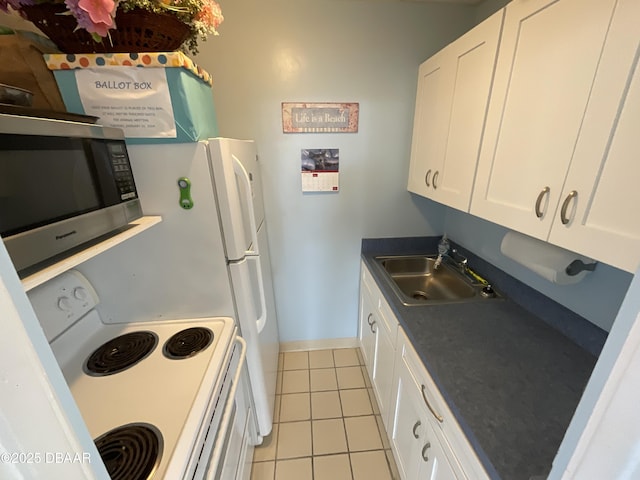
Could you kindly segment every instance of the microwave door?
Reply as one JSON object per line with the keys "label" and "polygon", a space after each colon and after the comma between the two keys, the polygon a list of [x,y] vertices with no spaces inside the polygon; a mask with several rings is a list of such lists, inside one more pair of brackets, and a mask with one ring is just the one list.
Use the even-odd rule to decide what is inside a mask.
{"label": "microwave door", "polygon": [[[0,170],[4,177],[0,185],[0,233],[16,269],[23,274],[25,270],[85,243],[124,227],[130,222],[143,215],[129,166],[124,140],[106,128],[92,133],[98,138],[72,136],[77,125],[51,124],[36,118],[34,127],[54,130],[55,135],[0,134]],[[85,131],[88,136],[93,131]]]}

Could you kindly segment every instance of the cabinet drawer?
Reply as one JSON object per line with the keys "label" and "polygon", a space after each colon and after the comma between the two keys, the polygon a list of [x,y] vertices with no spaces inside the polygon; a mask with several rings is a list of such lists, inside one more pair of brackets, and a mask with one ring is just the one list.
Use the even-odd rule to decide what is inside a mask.
{"label": "cabinet drawer", "polygon": [[415,382],[422,395],[425,405],[430,412],[430,417],[444,445],[450,448],[444,448],[452,465],[459,464],[466,477],[475,480],[483,480],[489,478],[481,463],[445,401],[435,383],[412,346],[401,327],[398,336],[398,346],[399,358],[405,365]]}
{"label": "cabinet drawer", "polygon": [[430,375],[427,372],[418,356],[403,331],[403,343],[401,357],[416,383],[419,389],[422,393],[423,401],[431,413],[432,419],[442,428],[455,421],[438,389]]}

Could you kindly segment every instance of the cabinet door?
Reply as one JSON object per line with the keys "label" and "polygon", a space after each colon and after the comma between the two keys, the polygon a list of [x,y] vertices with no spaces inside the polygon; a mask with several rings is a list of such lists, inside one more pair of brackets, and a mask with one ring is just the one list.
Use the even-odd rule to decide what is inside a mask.
{"label": "cabinet door", "polygon": [[631,35],[640,23],[640,1],[620,1],[606,44],[572,162],[549,239],[553,243],[634,273],[640,261],[640,218],[636,212],[640,201],[640,190],[636,184],[640,175],[640,163],[637,158],[640,147],[638,128],[640,124],[640,68],[635,64],[640,40],[637,34]]}
{"label": "cabinet door", "polygon": [[376,393],[378,404],[385,428],[389,431],[389,417],[391,397],[391,392],[393,383],[395,352],[395,340],[393,327],[397,328],[397,321],[395,317],[389,318],[381,311],[378,314],[379,321],[376,325],[377,331],[376,360],[372,382]]}
{"label": "cabinet door", "polygon": [[428,425],[427,415],[422,405],[418,387],[406,366],[402,362],[401,357],[397,356],[398,366],[396,370],[396,383],[394,405],[394,413],[391,430],[391,441],[396,457],[397,464],[400,475],[403,480],[410,480],[423,478],[418,476],[418,470],[421,466],[421,451],[423,447],[423,443],[428,442],[426,436]]}
{"label": "cabinet door", "polygon": [[405,355],[401,346],[397,360],[396,379],[397,385],[394,406],[394,414],[391,440],[396,456],[399,472],[403,480],[453,480],[466,477],[460,471],[458,476],[454,470],[445,453],[445,448],[449,449],[445,439],[440,437],[436,432],[430,420],[430,413],[425,406],[419,382],[413,375],[405,360]]}
{"label": "cabinet door", "polygon": [[441,169],[443,165],[453,86],[452,70],[447,66],[446,51],[441,51],[420,65],[419,70],[411,154],[408,185],[408,190],[426,197],[430,197],[433,191],[432,182],[434,172]]}
{"label": "cabinet door", "polygon": [[372,299],[371,294],[364,283],[361,283],[360,306],[359,337],[361,350],[367,371],[372,379],[375,363],[375,354],[377,338],[376,327],[377,305]]}
{"label": "cabinet door", "polygon": [[412,191],[458,209],[468,211],[475,176],[476,166],[494,69],[496,55],[504,11],[500,11],[426,61],[420,66],[408,190]]}
{"label": "cabinet door", "polygon": [[514,0],[507,7],[494,80],[471,207],[471,213],[538,238],[547,239],[580,128],[616,0]]}
{"label": "cabinet door", "polygon": [[434,172],[431,184],[433,190],[431,198],[439,202],[466,212],[469,210],[471,197],[491,87],[504,10],[501,10],[446,48],[446,68],[453,72],[447,79],[453,82],[452,97],[449,104],[449,119],[445,145],[444,160]]}
{"label": "cabinet door", "polygon": [[418,471],[417,479],[424,480],[457,480],[464,477],[458,477],[448,460],[444,450],[443,446],[431,424],[427,424],[427,433],[420,452],[420,457]]}

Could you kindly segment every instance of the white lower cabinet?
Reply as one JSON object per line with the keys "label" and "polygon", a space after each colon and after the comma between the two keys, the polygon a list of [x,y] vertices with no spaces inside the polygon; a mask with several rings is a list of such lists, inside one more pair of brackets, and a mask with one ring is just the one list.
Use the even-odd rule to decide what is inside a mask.
{"label": "white lower cabinet", "polygon": [[402,480],[489,480],[486,472],[435,384],[386,301],[366,266],[363,262],[361,266],[359,339],[366,366]]}
{"label": "white lower cabinet", "polygon": [[[393,420],[391,444],[403,480],[428,479],[444,480],[451,479],[488,480],[488,476],[478,457],[421,360],[402,328],[399,328],[396,346],[392,415]],[[407,446],[406,434],[419,443],[419,447]],[[414,436],[414,428],[419,420],[421,423],[416,429]],[[412,423],[411,428],[407,431],[407,424]],[[408,414],[414,417],[405,418]],[[417,471],[417,476],[412,476]]]}
{"label": "white lower cabinet", "polygon": [[459,470],[454,470],[453,466],[447,459],[445,452],[445,445],[442,441],[438,440],[436,431],[427,423],[427,434],[425,435],[426,441],[423,446],[420,455],[418,473],[415,479],[434,480],[454,480],[465,477]]}
{"label": "white lower cabinet", "polygon": [[396,458],[401,478],[405,480],[421,479],[428,480],[451,480],[467,478],[463,472],[447,440],[440,430],[440,422],[436,417],[442,418],[437,406],[430,405],[424,382],[421,373],[415,371],[415,359],[411,358],[413,353],[403,331],[398,336],[395,376],[393,419],[390,439]]}
{"label": "white lower cabinet", "polygon": [[377,307],[371,298],[371,294],[367,289],[365,285],[361,284],[360,300],[359,327],[359,340],[362,353],[367,371],[371,377],[374,371],[375,359],[375,349],[377,337],[376,332],[376,317]]}
{"label": "white lower cabinet", "polygon": [[[439,438],[432,424],[431,415],[424,402],[418,380],[413,376],[409,367],[404,360],[404,353],[401,346],[397,360],[399,364],[397,369],[394,407],[393,426],[390,433],[392,447],[396,455],[397,465],[401,478],[407,480],[413,479],[428,480],[452,480],[460,478],[465,478],[456,463],[449,460],[447,456],[454,457],[448,445]],[[444,452],[449,449],[449,454]]]}
{"label": "white lower cabinet", "polygon": [[360,305],[359,340],[367,371],[372,384],[385,427],[389,428],[388,424],[390,411],[391,392],[393,384],[395,345],[398,323],[387,305],[369,272],[363,263],[362,270]]}
{"label": "white lower cabinet", "polygon": [[389,312],[387,304],[382,304],[379,313],[379,329],[377,338],[376,353],[376,364],[375,373],[372,380],[374,390],[385,428],[389,431],[390,425],[390,419],[392,407],[392,400],[391,396],[393,385],[394,364],[395,352],[395,342],[398,326],[397,319]]}

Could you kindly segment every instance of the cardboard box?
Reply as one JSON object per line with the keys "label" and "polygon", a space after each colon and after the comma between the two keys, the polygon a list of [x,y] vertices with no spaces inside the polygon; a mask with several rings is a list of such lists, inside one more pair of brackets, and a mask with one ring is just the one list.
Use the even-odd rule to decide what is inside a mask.
{"label": "cardboard box", "polygon": [[31,91],[33,95],[33,108],[66,112],[65,106],[52,72],[48,69],[42,54],[58,51],[55,47],[47,45],[46,41],[40,41],[37,35],[27,32],[14,34],[6,35],[0,35],[0,83],[14,86]]}
{"label": "cardboard box", "polygon": [[123,129],[128,143],[187,143],[218,136],[218,129],[212,92],[212,80],[210,75],[181,52],[150,53],[78,54],[58,54],[44,55],[48,68],[53,71],[62,97],[69,112],[95,116],[100,118],[99,123]]}

